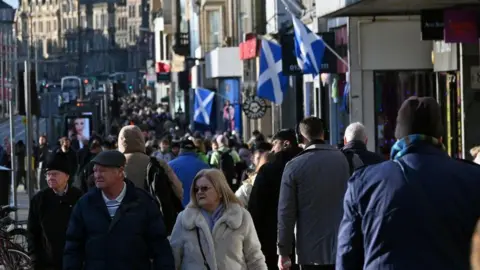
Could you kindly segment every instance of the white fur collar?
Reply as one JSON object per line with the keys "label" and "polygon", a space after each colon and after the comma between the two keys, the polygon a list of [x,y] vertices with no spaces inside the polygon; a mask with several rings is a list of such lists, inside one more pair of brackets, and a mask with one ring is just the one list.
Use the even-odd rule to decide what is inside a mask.
{"label": "white fur collar", "polygon": [[[217,227],[217,224],[225,223],[229,227],[234,230],[239,228],[241,226],[243,219],[243,209],[239,204],[234,203],[225,208],[224,212],[216,223],[215,227]],[[205,218],[203,216],[199,208],[187,207],[183,212],[182,217],[182,221],[183,227],[189,230],[193,230],[196,227],[202,227],[202,224],[206,224]]]}

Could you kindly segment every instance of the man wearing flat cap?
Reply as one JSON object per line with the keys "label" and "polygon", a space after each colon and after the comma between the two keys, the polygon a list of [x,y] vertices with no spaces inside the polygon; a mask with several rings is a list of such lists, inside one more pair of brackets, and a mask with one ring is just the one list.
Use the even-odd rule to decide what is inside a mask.
{"label": "man wearing flat cap", "polygon": [[167,238],[165,226],[158,206],[153,198],[143,189],[135,187],[134,183],[125,178],[124,169],[126,158],[121,152],[114,150],[100,152],[93,160],[95,184],[96,188],[92,189],[80,199],[73,211],[66,237],[67,241],[65,248],[63,265],[65,270],[112,270],[173,270],[175,266],[171,248]]}
{"label": "man wearing flat cap", "polygon": [[29,252],[33,261],[34,269],[49,270],[62,270],[62,264],[63,252],[65,244],[65,235],[73,207],[82,195],[82,192],[77,188],[68,185],[71,169],[67,156],[63,153],[59,152],[51,155],[46,165],[46,178],[49,188],[39,191],[31,200],[28,219],[28,233],[29,231],[28,246]]}
{"label": "man wearing flat cap", "polygon": [[480,216],[480,167],[472,162],[450,158],[445,151],[442,142],[443,131],[440,108],[435,99],[428,97],[410,97],[402,105],[398,112],[395,133],[397,140],[391,151],[391,160],[357,170],[350,180],[344,200],[344,216],[339,230],[336,269],[407,269],[411,270],[438,269],[470,270],[469,260],[470,242],[477,220]]}

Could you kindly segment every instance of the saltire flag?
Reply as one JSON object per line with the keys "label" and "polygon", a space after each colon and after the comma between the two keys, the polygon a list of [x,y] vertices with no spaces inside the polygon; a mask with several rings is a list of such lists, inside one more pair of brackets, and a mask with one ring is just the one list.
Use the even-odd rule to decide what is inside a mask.
{"label": "saltire flag", "polygon": [[292,18],[294,27],[294,34],[295,52],[297,60],[298,65],[302,70],[304,74],[310,74],[317,75],[321,73],[321,68],[324,54],[325,50],[325,44],[321,37],[312,32],[307,26],[293,15],[292,14]]}
{"label": "saltire flag", "polygon": [[210,117],[212,109],[214,98],[215,93],[207,89],[201,88],[197,88],[195,89],[194,112],[194,121],[201,124],[210,125]]}
{"label": "saltire flag", "polygon": [[262,98],[269,100],[276,104],[282,104],[284,93],[288,87],[288,77],[283,75],[282,68],[282,53],[281,46],[275,43],[262,39],[261,45],[259,77],[257,87],[257,95]]}

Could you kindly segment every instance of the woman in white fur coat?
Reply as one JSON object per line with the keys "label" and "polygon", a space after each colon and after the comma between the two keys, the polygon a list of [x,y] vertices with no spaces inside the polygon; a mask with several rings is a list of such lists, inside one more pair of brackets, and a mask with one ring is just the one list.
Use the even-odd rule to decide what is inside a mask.
{"label": "woman in white fur coat", "polygon": [[242,206],[229,187],[222,172],[215,169],[207,169],[199,172],[193,181],[191,191],[191,201],[185,210],[179,214],[171,236],[171,244],[175,259],[176,269],[189,270],[251,270],[255,269],[266,270],[265,258],[261,251],[261,247],[258,238],[251,216]]}

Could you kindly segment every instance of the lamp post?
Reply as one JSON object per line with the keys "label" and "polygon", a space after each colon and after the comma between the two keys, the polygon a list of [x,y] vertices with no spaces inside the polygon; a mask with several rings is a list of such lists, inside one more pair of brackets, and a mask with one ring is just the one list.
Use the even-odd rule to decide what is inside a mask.
{"label": "lamp post", "polygon": [[[16,45],[13,25],[14,21],[15,10],[12,7],[5,5],[6,6],[0,9],[0,29],[2,38],[2,52],[1,59],[7,59],[7,61],[1,61],[2,69],[2,96],[4,100],[6,95],[4,79],[5,79],[5,72],[10,75],[9,79],[11,83],[11,90],[9,96],[8,105],[10,129],[10,145],[11,155],[13,156],[15,152],[15,143],[14,112],[14,101],[15,93],[12,85],[16,85],[16,80],[13,79],[16,73]],[[15,181],[16,175],[16,169],[15,158],[11,158],[11,197],[13,206],[17,206],[17,198]],[[5,50],[3,48],[7,48],[6,58],[4,56]],[[18,216],[15,212],[15,220],[18,220]],[[5,103],[6,102],[2,102],[4,107]],[[6,44],[4,43],[6,39]]]}

